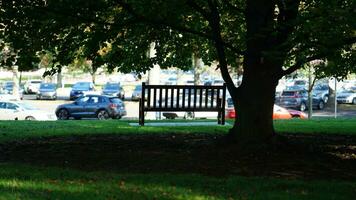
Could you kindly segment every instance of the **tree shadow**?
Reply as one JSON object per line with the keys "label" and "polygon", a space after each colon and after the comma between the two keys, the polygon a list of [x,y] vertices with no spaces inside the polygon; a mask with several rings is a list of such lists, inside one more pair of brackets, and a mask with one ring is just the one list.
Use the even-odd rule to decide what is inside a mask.
{"label": "tree shadow", "polygon": [[30,164],[38,166],[46,166],[75,169],[87,171],[108,171],[120,173],[158,173],[199,174],[220,177],[234,175],[314,179],[339,179],[356,180],[356,175],[354,171],[356,164],[356,137],[344,136],[289,134],[283,136],[273,145],[254,151],[246,150],[242,147],[221,142],[224,136],[204,135],[177,135],[164,134],[160,135],[115,135],[56,137],[36,139],[30,139],[2,144],[0,146],[1,151],[0,160],[6,162]]}

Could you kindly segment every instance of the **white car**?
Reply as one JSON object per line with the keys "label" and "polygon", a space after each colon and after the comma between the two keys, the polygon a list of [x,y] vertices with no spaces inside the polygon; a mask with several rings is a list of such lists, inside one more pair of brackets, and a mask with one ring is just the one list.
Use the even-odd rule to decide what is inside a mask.
{"label": "white car", "polygon": [[5,101],[16,100],[20,100],[20,97],[17,97],[13,95],[8,93],[9,92],[1,91],[0,89],[0,100],[4,101],[7,100]]}
{"label": "white car", "polygon": [[337,103],[347,103],[356,104],[356,91],[351,89],[349,90],[344,90],[339,93],[338,92],[337,99]]}
{"label": "white car", "polygon": [[38,109],[33,107],[30,105],[20,101],[4,101],[0,100],[0,120],[44,120],[42,121],[49,120],[55,120],[57,119],[54,113],[52,114]]}
{"label": "white car", "polygon": [[42,82],[42,80],[29,80],[28,82],[27,80],[24,86],[25,93],[30,94],[34,94],[38,92],[41,84]]}

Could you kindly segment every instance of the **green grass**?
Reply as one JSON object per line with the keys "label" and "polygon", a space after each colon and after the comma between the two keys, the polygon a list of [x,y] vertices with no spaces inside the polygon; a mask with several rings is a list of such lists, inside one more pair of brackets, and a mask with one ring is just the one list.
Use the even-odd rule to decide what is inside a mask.
{"label": "green grass", "polygon": [[[80,121],[52,121],[48,122],[34,121],[0,121],[0,142],[27,138],[32,137],[67,136],[74,135],[85,135],[108,134],[161,134],[165,133],[176,134],[226,134],[228,130],[232,126],[212,126],[192,127],[188,126],[182,127],[152,127],[146,126],[142,127],[136,126],[130,126],[129,123],[138,123],[136,121],[110,120],[106,121],[86,120],[82,120]],[[337,134],[356,135],[356,119],[315,119],[313,120],[279,120],[275,121],[275,125],[276,131],[283,134],[290,133],[324,134]],[[227,123],[233,124],[232,120]],[[173,122],[180,122],[177,120]]]}
{"label": "green grass", "polygon": [[338,119],[328,118],[319,118],[321,119],[303,120],[275,120],[275,128],[278,133],[295,133],[316,134],[331,134],[356,135],[356,118],[342,118]]}
{"label": "green grass", "polygon": [[[55,199],[77,200],[106,199],[183,199],[203,200],[248,199],[286,199],[290,200],[303,199],[307,200],[312,199],[326,200],[331,199],[343,200],[354,199],[356,192],[356,185],[355,181],[325,180],[294,180],[259,177],[252,177],[230,176],[222,177],[206,176],[188,173],[184,174],[154,173],[136,174],[138,173],[98,171],[88,172],[62,168],[56,168],[48,166],[39,166],[16,163],[0,163],[0,200],[24,199],[28,200]],[[79,121],[61,121],[47,122],[25,121],[0,121],[0,143],[34,137],[111,134],[212,134],[226,134],[231,126],[195,127],[146,127],[130,126],[129,123],[138,121],[109,120],[109,121],[83,120]],[[312,120],[285,120],[275,121],[276,130],[282,134],[295,133],[318,134],[335,134],[356,135],[356,119],[316,119]]]}
{"label": "green grass", "polygon": [[24,199],[28,200],[55,199],[69,199],[88,200],[93,199],[97,200],[104,199],[179,199],[184,200],[188,199],[197,200],[205,199],[209,200],[240,199],[281,199],[285,200],[304,199],[317,199],[324,200],[331,199],[346,200],[353,199],[356,190],[356,186],[353,182],[337,181],[313,181],[283,180],[268,178],[250,178],[234,176],[228,177],[210,177],[198,175],[160,174],[120,174],[108,172],[82,172],[73,170],[54,168],[32,167],[23,165],[1,164],[0,179],[0,200]]}
{"label": "green grass", "polygon": [[82,120],[78,121],[50,121],[46,122],[36,121],[0,121],[0,142],[22,139],[33,137],[67,136],[74,135],[86,135],[109,134],[162,134],[166,133],[183,134],[222,134],[226,132],[227,128],[222,126],[208,127],[209,126],[203,127],[152,127],[146,126],[142,127],[136,126],[130,126],[129,122],[137,123],[137,121],[132,121],[110,120],[106,121],[88,120]]}

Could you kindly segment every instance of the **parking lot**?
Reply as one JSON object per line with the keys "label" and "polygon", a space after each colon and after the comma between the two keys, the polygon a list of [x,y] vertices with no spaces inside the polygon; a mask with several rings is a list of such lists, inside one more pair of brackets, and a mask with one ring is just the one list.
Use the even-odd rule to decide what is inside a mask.
{"label": "parking lot", "polygon": [[[57,100],[36,100],[36,95],[24,95],[24,101],[42,110],[54,113],[57,106],[63,104],[69,103],[73,102],[69,100],[69,96],[70,88],[61,88],[57,90],[58,96]],[[139,105],[137,101],[130,101],[131,91],[126,91],[126,97],[124,101],[127,113],[124,119],[137,119],[139,111]],[[338,104],[338,117],[356,117],[356,105],[344,104]],[[333,106],[330,106],[321,111],[317,110],[313,111],[313,116],[318,117],[333,117],[334,113]],[[150,116],[145,117],[148,119],[155,119],[155,114],[150,112]]]}

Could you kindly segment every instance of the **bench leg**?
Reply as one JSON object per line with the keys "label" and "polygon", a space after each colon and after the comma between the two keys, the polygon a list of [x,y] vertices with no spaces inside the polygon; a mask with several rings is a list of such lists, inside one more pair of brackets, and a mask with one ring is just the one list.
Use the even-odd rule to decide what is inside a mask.
{"label": "bench leg", "polygon": [[222,123],[221,118],[221,112],[218,112],[218,124],[220,125]]}

